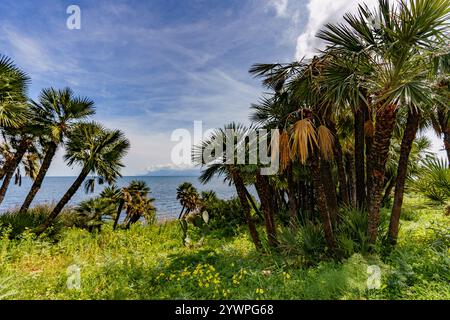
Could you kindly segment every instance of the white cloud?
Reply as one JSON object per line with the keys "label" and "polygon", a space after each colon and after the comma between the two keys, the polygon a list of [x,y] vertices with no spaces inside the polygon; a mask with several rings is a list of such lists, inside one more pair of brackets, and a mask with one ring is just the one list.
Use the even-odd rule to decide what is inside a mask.
{"label": "white cloud", "polygon": [[343,15],[348,12],[357,12],[358,4],[365,3],[371,7],[375,5],[377,1],[375,0],[310,0],[308,5],[309,17],[308,22],[303,33],[299,36],[297,40],[296,59],[301,60],[303,57],[310,58],[317,52],[317,49],[324,49],[324,42],[316,37],[317,32],[327,23],[334,23],[342,20]]}
{"label": "white cloud", "polygon": [[269,3],[269,7],[274,8],[278,17],[284,17],[287,15],[288,1],[289,0],[270,0]]}

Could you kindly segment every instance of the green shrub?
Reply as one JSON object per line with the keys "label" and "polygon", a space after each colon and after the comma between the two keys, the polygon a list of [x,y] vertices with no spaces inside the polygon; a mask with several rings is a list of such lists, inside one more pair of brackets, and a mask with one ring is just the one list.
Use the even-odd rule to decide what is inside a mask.
{"label": "green shrub", "polygon": [[233,230],[237,227],[246,223],[245,217],[242,212],[242,208],[239,199],[234,198],[229,200],[215,199],[212,201],[207,201],[204,203],[203,210],[208,212],[210,221],[209,223],[211,230],[217,230],[222,229],[225,233],[229,233],[230,235],[234,235]]}
{"label": "green shrub", "polygon": [[443,203],[450,198],[450,170],[446,161],[441,159],[433,159],[426,162],[424,167],[423,167],[418,179],[414,181],[413,185],[413,189],[426,197],[431,200],[436,202]]}
{"label": "green shrub", "polygon": [[[336,236],[339,249],[346,257],[348,257],[356,253],[366,254],[372,247],[369,242],[369,239],[367,234],[368,224],[368,217],[367,213],[355,209],[347,208],[341,210],[339,217],[339,223],[336,232]],[[380,212],[381,218],[378,233],[381,236],[386,234],[388,224],[389,210],[383,207]]]}
{"label": "green shrub", "polygon": [[318,222],[307,221],[304,223],[299,223],[294,227],[284,228],[280,235],[280,244],[279,246],[285,256],[290,257],[297,256],[307,265],[316,263],[322,259],[323,259],[326,254],[326,244],[322,225]]}
{"label": "green shrub", "polygon": [[[0,229],[7,230],[9,227],[10,231],[9,236],[12,238],[18,238],[22,233],[28,229],[33,229],[38,227],[42,225],[52,210],[52,207],[45,205],[39,205],[30,209],[26,212],[13,211],[9,211],[5,213],[0,215]],[[50,234],[50,235],[54,235],[60,230],[61,226],[61,219],[58,219],[55,223]]]}

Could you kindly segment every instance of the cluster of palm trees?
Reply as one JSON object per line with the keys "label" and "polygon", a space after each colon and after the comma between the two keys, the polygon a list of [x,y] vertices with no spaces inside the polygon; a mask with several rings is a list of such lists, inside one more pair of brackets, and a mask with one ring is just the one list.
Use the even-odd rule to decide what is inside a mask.
{"label": "cluster of palm trees", "polygon": [[[422,159],[427,156],[424,152],[429,143],[424,139],[416,139],[420,129],[432,127],[443,137],[450,160],[449,63],[449,36],[450,0],[403,0],[394,2],[380,0],[374,10],[365,5],[359,6],[357,14],[345,14],[343,23],[327,25],[316,35],[327,43],[327,48],[314,58],[286,64],[260,64],[252,66],[250,73],[263,79],[263,84],[271,91],[252,107],[252,127],[279,130],[278,142],[281,171],[277,176],[263,176],[260,172],[263,165],[237,165],[224,160],[226,154],[214,154],[216,160],[206,163],[203,157],[204,150],[213,150],[216,143],[225,143],[225,130],[234,129],[238,137],[249,128],[233,123],[217,131],[194,150],[193,161],[205,167],[200,180],[206,182],[216,175],[222,175],[235,185],[255,247],[260,248],[261,242],[251,214],[247,185],[255,184],[260,200],[269,244],[277,246],[277,215],[284,209],[288,210],[293,226],[300,219],[314,219],[316,215],[320,217],[328,247],[333,251],[336,247],[335,231],[340,221],[340,207],[354,207],[368,216],[367,236],[370,243],[374,245],[379,238],[380,210],[383,203],[394,191],[394,199],[387,238],[391,244],[396,244],[406,179]],[[248,148],[246,142],[233,142],[236,148]]]}
{"label": "cluster of palm trees", "polygon": [[[34,180],[32,186],[21,207],[19,212],[27,212],[40,188],[58,149],[65,148],[65,159],[69,166],[77,165],[81,166],[81,172],[50,214],[45,224],[40,228],[40,232],[44,231],[51,224],[90,175],[97,177],[96,181],[112,183],[120,176],[120,170],[123,166],[121,161],[129,148],[129,142],[121,131],[106,129],[100,124],[87,119],[95,113],[93,101],[87,98],[75,96],[74,92],[68,88],[58,90],[51,88],[42,90],[37,102],[27,98],[27,88],[30,82],[29,77],[15,65],[8,57],[0,56],[0,128],[3,139],[1,147],[1,170],[0,205],[14,176],[16,183],[20,183],[22,171]],[[92,183],[92,178],[87,181]]]}
{"label": "cluster of palm trees", "polygon": [[[86,227],[92,230],[95,228],[100,229],[105,219],[109,218],[114,220],[113,227],[114,231],[117,228],[122,212],[125,211],[125,217],[123,221],[123,227],[128,230],[131,225],[137,222],[143,217],[148,224],[153,224],[156,219],[156,209],[153,203],[155,199],[149,197],[150,189],[145,181],[133,180],[127,187],[120,188],[115,185],[105,187],[98,197],[86,200],[80,203],[75,209],[77,213],[77,220],[75,224],[80,227]],[[86,187],[90,189],[92,185],[88,183]]]}

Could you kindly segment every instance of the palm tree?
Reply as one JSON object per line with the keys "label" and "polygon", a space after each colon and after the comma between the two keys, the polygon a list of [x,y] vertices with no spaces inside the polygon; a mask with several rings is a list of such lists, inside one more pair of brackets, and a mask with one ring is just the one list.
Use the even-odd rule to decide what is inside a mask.
{"label": "palm tree", "polygon": [[177,189],[177,200],[179,200],[181,205],[182,205],[182,209],[178,218],[178,219],[182,219],[184,216],[197,209],[200,203],[200,198],[198,192],[194,186],[190,183],[184,181]]}
{"label": "palm tree", "polygon": [[130,145],[128,141],[120,130],[109,130],[97,123],[93,122],[87,123],[79,123],[72,128],[68,136],[68,140],[66,144],[66,153],[64,158],[70,166],[77,164],[83,166],[79,175],[57,204],[38,233],[41,233],[49,227],[80,187],[89,174],[95,174],[101,177],[109,184],[114,183],[117,178],[121,176],[119,170],[124,166],[121,162],[128,150]]}
{"label": "palm tree", "polygon": [[94,198],[87,200],[83,201],[75,207],[76,216],[75,225],[78,227],[87,228],[91,232],[95,229],[99,231],[101,230],[101,226],[103,222],[103,218],[106,216],[112,216],[115,212],[114,208],[110,202],[105,199],[101,198]]}
{"label": "palm tree", "polygon": [[[234,140],[236,137],[247,137],[248,129],[240,124],[231,123],[225,126],[224,129],[216,129],[209,138],[204,140],[201,145],[195,146],[192,157],[195,164],[206,168],[201,172],[200,181],[205,184],[209,182],[214,176],[225,176],[225,181],[228,181],[234,185],[247,223],[252,240],[257,250],[261,249],[261,242],[252,216],[251,215],[251,210],[248,198],[248,191],[245,185],[245,178],[244,180],[246,165],[230,164],[226,159],[227,131],[231,131],[235,134],[233,141],[228,141],[232,146],[228,145],[228,148],[232,147],[235,148],[240,143]],[[205,159],[205,153],[210,153],[206,156],[212,159]]]}
{"label": "palm tree", "polygon": [[5,128],[12,128],[10,127],[19,128],[27,118],[27,100],[26,93],[30,78],[25,73],[15,66],[11,59],[0,54],[0,127]]}
{"label": "palm tree", "polygon": [[23,123],[23,127],[17,128],[10,128],[4,131],[6,132],[5,136],[9,136],[9,142],[15,150],[12,156],[8,156],[2,169],[2,174],[3,180],[0,189],[0,205],[3,201],[11,181],[27,153],[34,153],[36,150],[35,142],[36,138],[39,134],[39,129],[31,122],[26,123],[28,124]]}
{"label": "palm tree", "polygon": [[43,143],[45,147],[45,155],[37,176],[20,210],[22,212],[27,211],[33,200],[40,188],[49,168],[59,146],[63,144],[66,137],[71,128],[80,120],[94,114],[93,101],[87,98],[75,97],[73,91],[69,88],[58,90],[51,88],[42,90],[39,98],[39,102],[32,101],[30,107],[35,121],[41,128],[44,133]]}
{"label": "palm tree", "polygon": [[[125,228],[129,228],[131,224],[136,223],[143,216],[149,224],[153,223],[155,220],[155,214],[156,210],[153,204],[155,199],[149,197],[150,189],[144,181],[133,180],[127,188],[123,188],[122,192],[124,196],[124,202],[123,207],[126,211],[126,216],[124,220]],[[119,211],[118,217],[120,213]]]}
{"label": "palm tree", "polygon": [[[371,107],[376,114],[375,123],[375,130],[367,164],[370,180],[367,187],[368,201],[368,234],[372,244],[376,241],[380,215],[380,209],[387,157],[398,110],[402,106],[413,108],[428,105],[432,95],[427,76],[429,68],[429,56],[435,51],[446,46],[447,32],[450,4],[450,0],[402,0],[397,7],[393,6],[386,0],[380,0],[376,10],[372,11],[366,6],[360,6],[358,15],[346,14],[346,24],[329,24],[317,36],[328,42],[330,50],[335,50],[355,61],[357,67],[355,73],[365,76],[364,88],[368,91]],[[367,74],[367,64],[373,65]]]}

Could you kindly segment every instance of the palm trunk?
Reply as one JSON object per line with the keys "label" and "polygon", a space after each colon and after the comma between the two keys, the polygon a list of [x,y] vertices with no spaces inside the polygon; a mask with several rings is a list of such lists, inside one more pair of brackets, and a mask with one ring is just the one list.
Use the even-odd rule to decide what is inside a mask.
{"label": "palm trunk", "polygon": [[396,183],[396,177],[391,177],[385,189],[385,191],[384,195],[382,199],[382,206],[385,207],[386,207],[390,199],[392,191],[393,190]]}
{"label": "palm trunk", "polygon": [[88,175],[90,171],[89,167],[84,167],[79,175],[70,187],[57,204],[53,210],[47,218],[43,226],[38,230],[37,234],[42,234],[54,221],[81,186],[84,181]]}
{"label": "palm trunk", "polygon": [[395,124],[397,110],[396,105],[390,104],[381,108],[377,113],[375,133],[369,161],[371,170],[372,182],[368,195],[368,234],[370,243],[373,244],[376,242],[380,218],[380,214],[381,198],[384,185],[385,167],[389,152],[390,142]]}
{"label": "palm trunk", "polygon": [[36,195],[40,189],[43,181],[45,177],[57,150],[57,144],[51,143],[48,148],[43,161],[41,165],[37,176],[24,202],[21,207],[20,212],[26,212],[29,208]]}
{"label": "palm trunk", "polygon": [[[373,126],[373,121],[372,116],[368,107],[365,104],[364,109],[364,118],[365,122],[364,127],[365,149],[365,157],[366,187],[365,185],[366,193],[371,187],[372,181],[370,157],[370,154],[373,143],[373,132],[369,132],[366,128],[367,123],[368,124],[372,124],[370,125]],[[367,193],[366,195],[366,199],[368,197]]]}
{"label": "palm trunk", "polygon": [[[113,226],[113,229],[114,231],[117,227],[120,217],[121,214],[125,203],[126,202],[122,199],[119,204]],[[180,216],[184,209],[184,206],[183,209],[181,213],[180,212]],[[180,220],[180,217],[179,218]]]}
{"label": "palm trunk", "polygon": [[186,207],[187,206],[183,205],[182,209],[179,215],[178,220],[180,220],[181,219],[186,208]]}
{"label": "palm trunk", "polygon": [[391,215],[388,238],[390,243],[394,246],[396,244],[398,235],[401,210],[404,196],[404,191],[408,165],[409,157],[419,126],[421,114],[414,110],[410,110],[408,113],[408,118],[400,150],[400,155],[397,172],[396,186],[395,187],[394,202]]}
{"label": "palm trunk", "polygon": [[245,191],[247,198],[255,212],[262,220],[263,218],[263,217],[252,196],[248,190],[249,189],[245,188]]}
{"label": "palm trunk", "polygon": [[[288,207],[291,225],[295,226],[297,222],[298,209],[298,205],[297,196],[293,174],[292,165],[290,165],[287,170],[288,193]],[[299,199],[302,199],[303,194],[301,194],[300,195]],[[302,193],[303,193],[304,189],[305,188],[301,188]]]}
{"label": "palm trunk", "polygon": [[255,184],[257,192],[261,202],[261,206],[263,211],[266,230],[268,238],[268,242],[271,247],[274,247],[278,245],[276,227],[275,225],[273,208],[271,198],[271,194],[269,186],[269,182],[266,176],[262,176],[258,170],[256,177],[256,184]]}
{"label": "palm trunk", "polygon": [[251,216],[251,212],[248,200],[246,194],[245,185],[242,178],[239,173],[233,171],[232,176],[236,191],[240,200],[241,204],[247,223],[251,237],[256,249],[259,250],[261,249],[261,244],[257,230],[254,222]]}
{"label": "palm trunk", "polygon": [[319,160],[317,158],[312,159],[311,166],[313,175],[315,195],[316,202],[319,210],[324,230],[326,241],[329,248],[334,251],[336,246],[334,236],[333,226],[330,214],[328,208],[327,200],[327,196],[325,190],[321,177],[321,172]]}
{"label": "palm trunk", "polygon": [[337,195],[335,185],[334,184],[329,161],[321,160],[320,167],[320,178],[322,182],[326,195],[327,204],[328,206],[328,210],[332,224],[335,225],[338,219],[338,206]]}
{"label": "palm trunk", "polygon": [[354,140],[355,138],[354,147],[354,156],[356,187],[356,192],[357,204],[358,208],[364,208],[366,200],[365,169],[365,157],[364,153],[365,151],[364,122],[364,118],[363,105],[354,113]]}
{"label": "palm trunk", "polygon": [[5,174],[3,178],[2,186],[0,188],[0,204],[2,203],[5,197],[8,188],[12,178],[15,172],[23,158],[28,148],[30,143],[28,139],[22,139],[13,157],[13,158],[9,164],[5,169]]}
{"label": "palm trunk", "polygon": [[350,200],[347,183],[346,178],[345,167],[343,157],[342,147],[340,143],[335,124],[330,120],[328,125],[331,131],[334,136],[334,143],[333,152],[335,160],[337,166],[339,186],[339,194],[343,204],[348,207]]}
{"label": "palm trunk", "polygon": [[446,128],[446,132],[444,132],[444,145],[447,155],[448,163],[450,168],[450,128]]}
{"label": "palm trunk", "polygon": [[352,207],[355,208],[357,207],[357,201],[356,186],[355,169],[355,165],[353,156],[349,153],[346,154],[346,158],[347,166],[346,164],[347,170],[348,181],[347,183]]}

